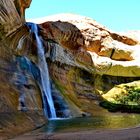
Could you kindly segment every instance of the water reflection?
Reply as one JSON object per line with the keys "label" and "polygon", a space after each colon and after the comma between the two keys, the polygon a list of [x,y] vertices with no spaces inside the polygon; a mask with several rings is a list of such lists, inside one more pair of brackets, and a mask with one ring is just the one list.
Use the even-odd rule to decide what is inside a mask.
{"label": "water reflection", "polygon": [[50,120],[44,127],[39,130],[42,132],[52,133],[55,132],[65,132],[72,131],[70,132],[77,131],[82,131],[94,129],[122,129],[127,128],[134,127],[140,124],[140,115],[136,114],[123,114],[125,115],[120,114],[120,115],[101,116],[90,117],[80,118],[75,118],[60,120]]}

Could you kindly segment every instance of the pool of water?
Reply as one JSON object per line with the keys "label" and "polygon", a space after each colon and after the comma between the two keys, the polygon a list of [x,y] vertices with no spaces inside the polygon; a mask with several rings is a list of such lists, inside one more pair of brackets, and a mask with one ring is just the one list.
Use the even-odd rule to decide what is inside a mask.
{"label": "pool of water", "polygon": [[140,115],[138,114],[116,114],[118,115],[114,115],[98,116],[91,117],[75,118],[67,119],[49,120],[49,121],[46,125],[39,130],[41,132],[53,133],[56,132],[68,132],[85,131],[93,129],[96,130],[116,129],[122,129],[135,127],[139,125],[140,123]]}

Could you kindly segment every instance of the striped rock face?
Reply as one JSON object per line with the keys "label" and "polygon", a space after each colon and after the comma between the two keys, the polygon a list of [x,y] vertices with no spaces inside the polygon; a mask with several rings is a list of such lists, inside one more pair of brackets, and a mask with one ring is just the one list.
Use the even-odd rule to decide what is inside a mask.
{"label": "striped rock face", "polygon": [[[47,51],[47,56],[52,60],[49,65],[50,67],[50,73],[52,78],[56,83],[65,98],[83,111],[88,112],[95,115],[95,112],[101,113],[102,111],[98,104],[102,98],[105,102],[101,105],[109,109],[110,109],[110,106],[115,110],[115,108],[110,105],[117,103],[116,108],[119,106],[120,102],[125,106],[124,109],[129,112],[128,104],[132,103],[130,98],[132,91],[137,95],[134,98],[135,100],[132,105],[136,105],[136,109],[139,105],[139,85],[140,73],[140,57],[139,53],[140,49],[138,32],[134,32],[133,34],[121,33],[117,33],[110,30],[99,24],[95,21],[86,17],[76,15],[68,14],[61,14],[32,21],[40,25],[40,35],[42,36],[42,40]],[[123,97],[127,97],[127,100],[124,104]],[[135,108],[130,111],[134,112]],[[138,100],[135,98],[138,97]],[[93,110],[96,108],[96,111]],[[129,84],[129,82],[133,82]]]}
{"label": "striped rock face", "polygon": [[[33,129],[45,123],[47,121],[46,120],[43,115],[42,104],[42,100],[40,92],[37,85],[36,85],[35,81],[30,74],[26,72],[29,83],[27,87],[25,89],[23,86],[25,95],[27,98],[25,99],[26,105],[29,111],[30,112],[26,114],[18,110],[22,110],[20,102],[21,98],[19,100],[21,89],[18,89],[18,86],[14,85],[16,84],[18,79],[21,79],[26,77],[20,73],[18,73],[17,65],[15,57],[16,49],[21,43],[22,45],[22,38],[28,34],[29,32],[27,27],[25,26],[24,13],[25,8],[29,6],[30,2],[30,0],[0,0],[0,139],[7,139],[7,137],[16,135]],[[25,46],[27,46],[26,42],[25,44],[24,42]],[[23,58],[19,56],[19,58],[21,58],[22,59]],[[33,86],[29,86],[29,84],[31,85]]]}
{"label": "striped rock face", "polygon": [[23,21],[21,20],[20,16],[17,11],[15,6],[13,0],[0,0],[0,18],[1,22],[0,27],[0,39],[1,39],[7,36],[18,29],[20,27],[23,25]]}
{"label": "striped rock face", "polygon": [[29,7],[31,0],[0,0],[0,47],[0,57],[8,59],[11,59],[11,57],[14,53],[15,55],[16,47],[18,46],[19,42],[19,40],[29,33],[29,31],[27,27],[25,25],[25,16],[24,18],[25,9]]}
{"label": "striped rock face", "polygon": [[45,41],[51,40],[55,42],[61,46],[65,49],[68,50],[73,53],[73,56],[77,59],[79,63],[86,66],[86,67],[90,65],[92,67],[93,71],[98,73],[100,74],[104,74],[116,76],[126,76],[135,77],[139,76],[140,70],[139,71],[140,65],[140,57],[138,53],[140,49],[139,40],[139,38],[136,38],[134,35],[132,36],[122,33],[117,33],[110,30],[101,25],[95,21],[89,18],[77,15],[69,14],[58,14],[60,15],[56,15],[36,20],[32,21],[40,25],[40,33],[44,40]]}
{"label": "striped rock face", "polygon": [[20,16],[24,21],[25,17],[25,10],[27,7],[28,9],[30,5],[32,0],[13,0],[16,8]]}
{"label": "striped rock face", "polygon": [[19,28],[24,24],[25,20],[24,13],[25,15],[25,9],[29,7],[31,0],[0,0],[0,22],[1,20],[0,29],[0,39],[1,39],[9,35],[15,31]]}

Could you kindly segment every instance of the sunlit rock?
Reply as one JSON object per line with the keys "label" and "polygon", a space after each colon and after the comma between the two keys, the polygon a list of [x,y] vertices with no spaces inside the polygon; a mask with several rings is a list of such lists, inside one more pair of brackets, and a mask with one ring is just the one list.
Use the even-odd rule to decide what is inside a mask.
{"label": "sunlit rock", "polygon": [[[40,33],[43,39],[44,45],[47,49],[46,50],[46,57],[51,59],[50,65],[51,73],[53,79],[57,84],[61,91],[64,95],[66,99],[72,102],[80,109],[94,114],[93,106],[99,110],[104,112],[98,105],[100,101],[104,100],[103,95],[113,88],[116,85],[123,83],[128,83],[139,79],[140,75],[140,60],[139,51],[140,47],[139,42],[139,38],[133,35],[121,33],[116,33],[110,30],[99,24],[95,21],[89,18],[76,15],[68,14],[61,14],[35,20],[32,20],[40,25]],[[92,102],[92,107],[90,106]],[[93,109],[88,109],[91,107]],[[131,110],[132,112],[135,110]]]}
{"label": "sunlit rock", "polygon": [[[105,74],[109,75],[118,76],[135,77],[140,76],[139,73],[139,66],[140,58],[139,53],[140,47],[138,38],[125,35],[118,34],[114,32],[109,30],[95,21],[89,18],[76,15],[68,14],[62,14],[58,15],[41,19],[35,20],[36,23],[40,24],[41,30],[42,28],[41,34],[44,40],[48,40],[50,39],[56,42],[63,47],[70,50],[72,52],[74,52],[73,56],[78,58],[79,61],[81,57],[81,64],[78,60],[79,65],[85,65],[88,67],[90,62],[91,66],[90,72],[93,68],[93,71],[98,73],[99,74]],[[80,52],[80,56],[79,58],[79,54]],[[83,53],[82,57],[81,55]]]}

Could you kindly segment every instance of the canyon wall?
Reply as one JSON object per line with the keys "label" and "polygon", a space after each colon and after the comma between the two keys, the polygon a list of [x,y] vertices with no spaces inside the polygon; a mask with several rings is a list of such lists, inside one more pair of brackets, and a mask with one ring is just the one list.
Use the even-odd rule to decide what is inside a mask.
{"label": "canyon wall", "polygon": [[[24,12],[26,7],[29,7],[31,0],[0,0],[0,74],[0,130],[0,139],[6,138],[34,129],[43,125],[46,121],[43,114],[42,103],[41,95],[40,90],[35,80],[29,70],[30,68],[26,60],[26,53],[18,52],[16,48],[22,44],[21,39],[25,36],[29,34],[29,29],[25,25]],[[37,69],[32,62],[32,66],[37,76]],[[24,46],[27,46],[26,42]]]}
{"label": "canyon wall", "polygon": [[[80,116],[99,115],[108,113],[109,112],[106,110],[112,111],[139,112],[140,104],[139,97],[140,90],[139,85],[140,81],[140,54],[139,56],[140,44],[139,31],[124,33],[117,33],[106,28],[95,21],[89,18],[77,15],[69,14],[62,14],[48,17],[38,20],[34,20],[30,21],[38,24],[39,32],[46,54],[46,59],[49,65],[50,75],[57,89],[70,108],[72,116]],[[38,127],[45,123],[46,121],[43,114],[43,109],[41,93],[37,83],[39,76],[39,71],[36,66],[37,60],[37,48],[34,35],[26,24],[24,16],[25,14],[25,8],[29,7],[31,0],[0,0],[0,73],[1,71],[0,80],[0,137],[6,137],[15,135]],[[64,110],[68,111],[67,106]],[[55,91],[53,96],[56,96]],[[106,108],[108,110],[103,109],[102,107]]]}
{"label": "canyon wall", "polygon": [[[32,21],[40,25],[40,33],[43,39],[44,47],[46,46],[46,55],[50,61],[50,73],[52,77],[67,100],[69,100],[77,106],[81,112],[87,112],[87,114],[96,114],[94,110],[95,109],[102,111],[101,105],[111,111],[120,111],[139,112],[139,91],[140,67],[140,58],[139,51],[140,47],[139,32],[119,33],[112,31],[101,25],[95,21],[89,18],[77,15],[69,14],[61,14],[48,17]],[[118,94],[116,89],[119,86],[120,87]],[[136,84],[131,84],[132,81]],[[130,88],[124,88],[128,86]]]}

